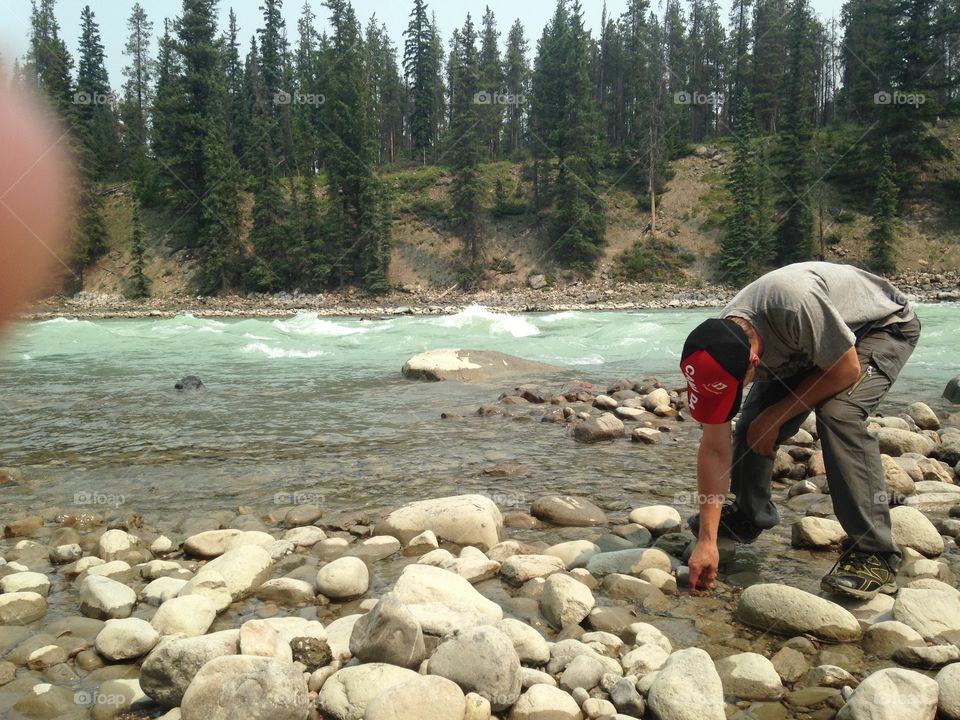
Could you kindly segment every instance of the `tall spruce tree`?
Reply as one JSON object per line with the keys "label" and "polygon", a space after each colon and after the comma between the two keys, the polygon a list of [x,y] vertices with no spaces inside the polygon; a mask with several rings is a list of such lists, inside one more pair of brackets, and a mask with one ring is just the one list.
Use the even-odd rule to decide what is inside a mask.
{"label": "tall spruce tree", "polygon": [[530,79],[530,69],[527,55],[529,47],[522,24],[518,19],[511,27],[508,37],[504,65],[505,91],[516,100],[507,106],[506,117],[505,141],[511,153],[516,153],[520,149],[524,136],[526,115],[525,111]]}
{"label": "tall spruce tree", "polygon": [[889,143],[884,142],[882,146],[880,165],[874,195],[872,218],[872,227],[868,235],[869,245],[870,267],[874,272],[889,274],[896,271],[896,229],[898,190],[894,180],[896,169],[891,155]]}
{"label": "tall spruce tree", "polygon": [[504,80],[504,70],[501,60],[499,48],[499,33],[493,11],[487,6],[483,17],[480,38],[479,67],[479,86],[481,90],[492,95],[492,101],[478,108],[481,137],[486,148],[487,159],[493,160],[499,157],[505,106],[498,99],[505,93]]}
{"label": "tall spruce tree", "polygon": [[437,128],[439,123],[436,90],[441,70],[435,44],[434,28],[427,13],[427,4],[425,0],[415,0],[408,26],[404,34],[405,44],[403,64],[409,100],[408,119],[411,153],[425,163],[427,158],[433,156]]}
{"label": "tall spruce tree", "polygon": [[155,63],[150,51],[153,27],[140,3],[135,3],[127,21],[128,37],[124,50],[129,62],[123,71],[125,80],[120,108],[120,116],[123,122],[123,132],[121,141],[122,169],[126,176],[133,179],[139,197],[150,196],[155,192],[151,182],[152,173],[148,157],[149,147],[148,129],[149,125],[149,114],[153,100],[155,69]]}
{"label": "tall spruce tree", "polygon": [[131,243],[130,251],[132,262],[131,272],[125,281],[124,294],[128,299],[141,299],[149,297],[151,283],[145,272],[145,258],[144,231],[140,214],[139,207],[135,207],[133,213]]}
{"label": "tall spruce tree", "polygon": [[451,216],[464,246],[465,285],[472,287],[482,279],[483,241],[481,222],[481,207],[482,183],[479,167],[484,151],[484,138],[481,128],[485,106],[477,104],[475,97],[482,86],[482,66],[477,49],[477,34],[469,12],[464,25],[458,36],[454,67],[455,78],[451,86],[452,94],[451,104],[454,111],[452,116],[450,161],[454,175],[451,191],[453,204]]}
{"label": "tall spruce tree", "polygon": [[114,113],[114,102],[106,69],[104,50],[98,25],[88,4],[81,10],[81,27],[77,82],[77,91],[75,95],[77,128],[84,150],[84,170],[94,180],[102,180],[114,174],[117,169],[119,150]]}
{"label": "tall spruce tree", "polygon": [[352,6],[347,0],[324,0],[329,11],[332,34],[330,40],[330,61],[335,70],[329,78],[330,91],[324,108],[327,131],[324,139],[328,146],[326,162],[329,209],[326,220],[330,249],[331,281],[335,284],[359,284],[371,291],[380,292],[388,289],[387,271],[389,263],[391,210],[387,188],[373,172],[376,143],[375,125],[369,113],[370,99],[365,80],[364,51],[360,26]]}
{"label": "tall spruce tree", "polygon": [[[170,80],[171,104],[162,111],[174,115],[172,126],[164,128],[172,134],[164,139],[163,148],[169,155],[163,160],[177,181],[169,187],[174,210],[184,216],[184,244],[196,249],[199,262],[198,272],[194,280],[197,290],[208,293],[227,290],[237,285],[243,273],[243,246],[240,234],[240,180],[239,169],[227,135],[226,100],[222,47],[216,36],[216,0],[183,0],[182,14],[177,24],[176,54],[180,61],[179,74]],[[161,100],[160,80],[163,76],[162,71],[158,75],[157,103]]]}
{"label": "tall spruce tree", "polygon": [[735,123],[734,130],[735,143],[734,156],[727,175],[727,187],[732,199],[732,207],[725,219],[724,233],[720,245],[719,264],[723,279],[737,285],[746,284],[758,274],[759,261],[762,257],[763,238],[757,236],[759,205],[758,163],[754,147],[756,130],[749,88],[743,88],[738,95],[738,106],[734,112]]}
{"label": "tall spruce tree", "polygon": [[786,30],[790,38],[789,59],[783,105],[783,118],[779,141],[782,165],[785,169],[783,183],[787,192],[783,200],[785,213],[777,232],[777,261],[782,264],[808,260],[814,256],[814,221],[810,193],[812,181],[812,127],[814,111],[814,92],[811,17],[807,0],[793,0]]}
{"label": "tall spruce tree", "polygon": [[583,24],[582,8],[577,0],[568,5],[566,0],[558,0],[554,14],[539,43],[532,83],[533,105],[531,112],[531,132],[537,156],[544,159],[556,158],[557,169],[553,197],[555,205],[550,224],[550,238],[553,251],[559,261],[583,273],[591,271],[605,244],[605,207],[599,191],[601,121],[593,99],[593,87],[589,73],[590,38]]}
{"label": "tall spruce tree", "polygon": [[788,0],[756,0],[754,6],[753,35],[752,79],[750,86],[759,129],[761,133],[774,134],[778,133],[781,114],[781,107],[784,97],[784,69],[789,67],[787,57],[788,48],[798,39],[788,35]]}
{"label": "tall spruce tree", "polygon": [[378,22],[374,15],[367,24],[365,44],[367,53],[366,65],[371,96],[371,109],[377,125],[378,145],[377,164],[395,161],[402,133],[403,119],[403,88],[398,65],[396,50],[391,41],[386,26]]}

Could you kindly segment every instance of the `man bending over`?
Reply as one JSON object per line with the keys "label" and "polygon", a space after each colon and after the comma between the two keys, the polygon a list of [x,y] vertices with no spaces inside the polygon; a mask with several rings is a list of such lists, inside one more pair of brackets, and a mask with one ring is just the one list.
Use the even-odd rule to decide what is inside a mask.
{"label": "man bending over", "polygon": [[[689,562],[691,589],[711,588],[719,561],[717,538],[722,536],[747,544],[781,520],[771,500],[772,472],[777,445],[796,433],[809,412],[814,410],[835,514],[847,535],[840,558],[821,582],[822,590],[864,599],[896,591],[895,575],[901,554],[892,541],[885,480],[877,439],[866,431],[867,419],[884,397],[919,341],[920,324],[904,295],[884,279],[853,267],[822,262],[793,264],[768,273],[744,288],[715,319],[707,320],[690,333],[682,350],[681,369],[687,381],[690,413],[703,429],[696,468],[701,510],[688,521],[699,541]],[[740,409],[743,386],[753,383],[734,431],[730,423]],[[728,489],[736,496],[732,503],[723,503]]]}

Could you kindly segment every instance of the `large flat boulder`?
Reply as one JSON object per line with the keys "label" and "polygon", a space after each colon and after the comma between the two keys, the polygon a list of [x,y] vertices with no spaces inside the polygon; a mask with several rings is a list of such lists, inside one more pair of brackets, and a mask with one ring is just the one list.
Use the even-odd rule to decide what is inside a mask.
{"label": "large flat boulder", "polygon": [[462,495],[430,500],[412,502],[392,512],[376,525],[375,535],[390,535],[405,543],[429,529],[439,538],[462,545],[473,545],[488,549],[499,542],[499,534],[503,524],[502,516],[494,501],[482,495]]}
{"label": "large flat boulder", "polygon": [[432,381],[457,380],[468,382],[482,381],[514,376],[562,372],[562,368],[534,361],[527,360],[495,351],[455,349],[436,349],[414,355],[402,366],[402,373],[407,378]]}

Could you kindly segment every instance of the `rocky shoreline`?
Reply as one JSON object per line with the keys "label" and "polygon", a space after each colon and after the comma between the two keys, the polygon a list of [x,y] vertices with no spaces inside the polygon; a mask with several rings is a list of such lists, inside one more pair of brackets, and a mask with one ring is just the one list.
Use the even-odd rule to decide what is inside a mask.
{"label": "rocky shoreline", "polygon": [[[501,510],[497,497],[476,494],[421,500],[384,512],[345,516],[312,504],[210,511],[175,520],[52,507],[6,520],[0,555],[0,716],[34,718],[204,718],[387,720],[779,719],[960,718],[960,484],[960,417],[915,402],[898,415],[870,419],[884,454],[887,493],[876,501],[891,503],[895,538],[904,551],[897,595],[859,602],[818,595],[773,580],[783,559],[799,561],[811,574],[831,558],[844,533],[833,516],[814,424],[809,423],[778,452],[774,496],[791,534],[760,564],[761,581],[745,589],[724,582],[708,594],[687,592],[685,563],[695,544],[683,521],[695,508],[687,493],[668,504],[642,505],[609,515],[589,497],[544,495],[521,509]],[[583,443],[602,440],[582,427],[606,429],[610,417],[625,426],[615,437],[628,437],[645,428],[666,434],[683,422],[682,394],[645,381],[600,387],[519,386],[479,411],[491,421],[522,418],[554,420]],[[735,562],[742,549],[722,544],[721,579]],[[504,487],[519,476],[503,467]]]}
{"label": "rocky shoreline", "polygon": [[[303,311],[329,317],[341,316],[375,318],[403,315],[431,315],[452,314],[471,304],[481,304],[491,309],[507,312],[547,312],[604,310],[608,311],[703,308],[721,307],[735,295],[734,288],[687,281],[679,283],[626,283],[607,278],[538,287],[527,286],[511,290],[491,290],[466,293],[454,288],[439,290],[405,290],[374,297],[352,290],[315,294],[289,294],[209,297],[177,296],[154,298],[143,301],[130,301],[113,294],[82,292],[72,298],[54,297],[36,303],[20,317],[24,320],[45,320],[63,316],[81,319],[138,318],[163,318],[189,313],[197,317],[280,317]],[[942,273],[914,272],[896,276],[890,279],[914,300],[921,302],[960,302],[960,271],[947,271]]]}

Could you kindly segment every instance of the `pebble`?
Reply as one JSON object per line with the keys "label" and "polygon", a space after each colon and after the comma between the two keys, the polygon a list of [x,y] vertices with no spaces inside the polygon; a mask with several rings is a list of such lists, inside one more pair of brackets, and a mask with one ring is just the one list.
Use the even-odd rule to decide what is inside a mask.
{"label": "pebble", "polygon": [[160,639],[160,633],[150,623],[142,619],[130,618],[107,620],[96,637],[95,646],[97,651],[106,659],[115,662],[138,658],[150,652]]}

